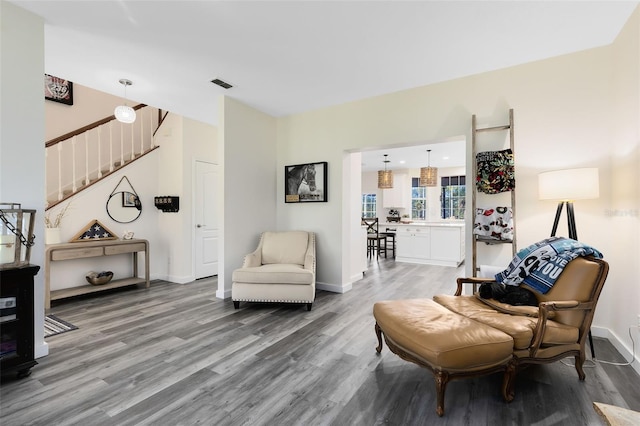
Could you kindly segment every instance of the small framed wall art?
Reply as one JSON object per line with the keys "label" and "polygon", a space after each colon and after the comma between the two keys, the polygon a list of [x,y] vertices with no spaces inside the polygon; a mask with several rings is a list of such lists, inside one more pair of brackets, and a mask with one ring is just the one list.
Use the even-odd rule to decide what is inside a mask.
{"label": "small framed wall art", "polygon": [[61,78],[45,74],[44,77],[44,85],[45,99],[69,105],[73,105],[73,83],[67,80],[61,79]]}
{"label": "small framed wall art", "polygon": [[285,203],[316,202],[327,202],[328,189],[327,185],[328,167],[328,162],[318,162],[314,163],[301,164],[285,166]]}

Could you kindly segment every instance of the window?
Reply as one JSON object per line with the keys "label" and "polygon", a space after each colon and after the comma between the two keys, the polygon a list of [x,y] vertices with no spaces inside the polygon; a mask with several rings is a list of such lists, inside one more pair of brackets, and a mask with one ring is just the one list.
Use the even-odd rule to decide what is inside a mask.
{"label": "window", "polygon": [[411,210],[411,219],[415,219],[424,220],[426,216],[427,203],[426,194],[426,187],[419,186],[419,178],[412,178],[412,187]]}
{"label": "window", "polygon": [[465,210],[466,182],[465,176],[450,176],[446,177],[441,177],[441,217],[444,219],[451,218],[460,219],[464,219]]}
{"label": "window", "polygon": [[372,218],[376,217],[376,193],[370,194],[362,194],[362,218]]}

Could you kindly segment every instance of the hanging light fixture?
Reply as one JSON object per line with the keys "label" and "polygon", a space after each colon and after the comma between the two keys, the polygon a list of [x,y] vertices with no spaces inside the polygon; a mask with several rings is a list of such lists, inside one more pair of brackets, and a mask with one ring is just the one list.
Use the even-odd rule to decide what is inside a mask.
{"label": "hanging light fixture", "polygon": [[420,168],[420,177],[419,186],[430,187],[437,186],[437,168],[430,166],[430,154],[431,150],[427,150],[428,154],[428,166]]}
{"label": "hanging light fixture", "polygon": [[391,170],[386,169],[387,165],[390,161],[387,158],[388,154],[384,154],[384,170],[378,170],[378,189],[389,189],[393,188],[393,175]]}
{"label": "hanging light fixture", "polygon": [[136,113],[134,109],[126,104],[127,97],[126,94],[126,90],[127,86],[132,86],[133,82],[127,79],[120,79],[118,82],[124,86],[125,94],[125,104],[116,107],[114,113],[117,120],[123,123],[133,123],[136,119]]}

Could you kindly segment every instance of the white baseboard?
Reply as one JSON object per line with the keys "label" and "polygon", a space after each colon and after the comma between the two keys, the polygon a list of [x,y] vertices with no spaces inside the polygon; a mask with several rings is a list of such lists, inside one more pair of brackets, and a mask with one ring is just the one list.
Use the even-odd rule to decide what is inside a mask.
{"label": "white baseboard", "polygon": [[350,277],[350,282],[353,283],[363,279],[364,277],[364,272],[360,272],[360,273],[355,274]]}
{"label": "white baseboard", "polygon": [[221,299],[230,299],[232,296],[232,290],[230,289],[225,289],[225,290],[221,292],[219,288],[217,291],[216,289],[216,298]]}
{"label": "white baseboard", "polygon": [[340,285],[341,284],[336,284],[324,283],[316,282],[316,289],[337,293],[345,293],[352,290],[352,284],[351,282]]}
{"label": "white baseboard", "polygon": [[48,355],[49,354],[49,350],[48,345],[47,343],[43,341],[44,342],[36,342],[34,346],[34,358],[37,359]]}
{"label": "white baseboard", "polygon": [[194,280],[193,276],[179,276],[165,275],[163,276],[158,276],[156,279],[167,281],[172,283],[183,284],[189,283],[194,281]]}
{"label": "white baseboard", "polygon": [[[631,348],[627,347],[618,336],[617,336],[609,329],[602,327],[591,326],[592,335],[596,337],[606,338],[626,360],[634,359],[634,361],[631,365],[636,372],[640,375],[640,355],[638,354],[640,347],[640,330],[635,326],[635,335],[633,335],[633,339],[635,340],[636,354],[633,354]],[[631,333],[634,334],[634,327],[632,327]]]}

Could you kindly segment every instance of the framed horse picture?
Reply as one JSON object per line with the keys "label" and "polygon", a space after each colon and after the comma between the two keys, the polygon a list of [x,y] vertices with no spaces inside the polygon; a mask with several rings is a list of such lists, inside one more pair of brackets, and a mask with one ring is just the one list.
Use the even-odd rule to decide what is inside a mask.
{"label": "framed horse picture", "polygon": [[285,203],[316,202],[327,202],[327,178],[328,172],[327,168],[328,164],[327,162],[311,163],[285,166]]}

